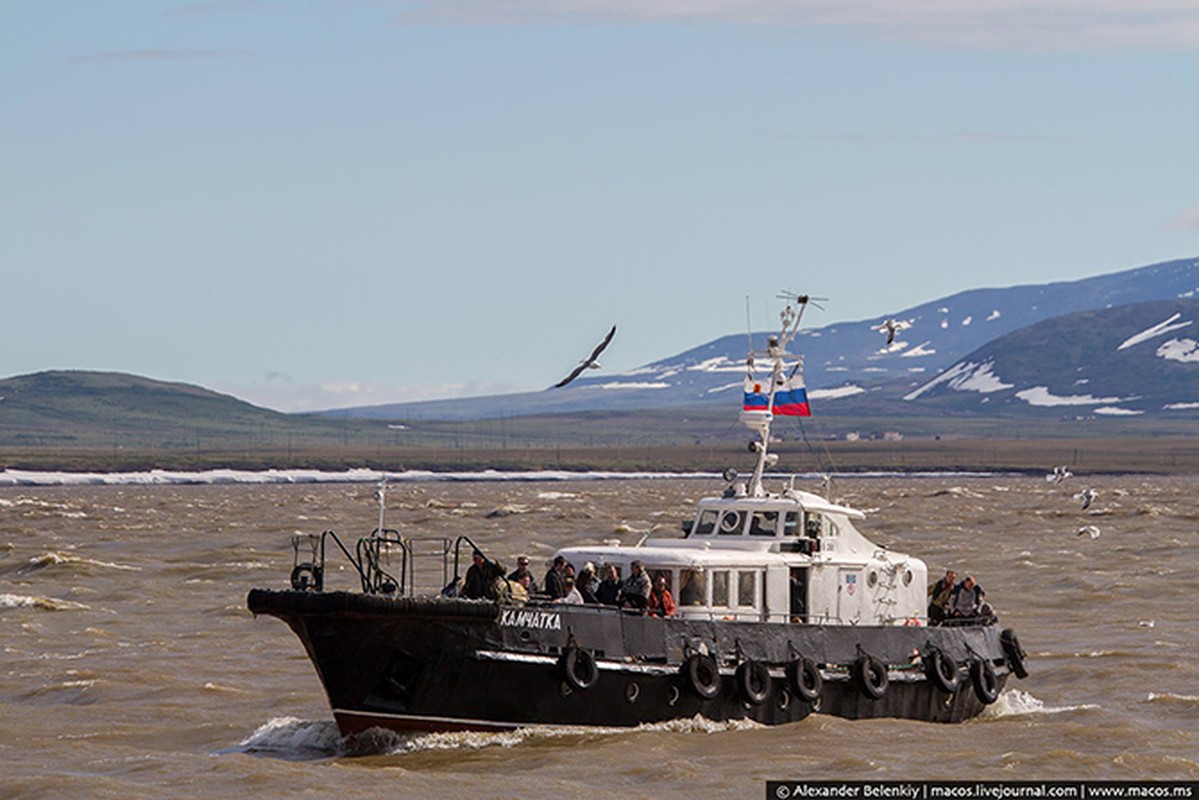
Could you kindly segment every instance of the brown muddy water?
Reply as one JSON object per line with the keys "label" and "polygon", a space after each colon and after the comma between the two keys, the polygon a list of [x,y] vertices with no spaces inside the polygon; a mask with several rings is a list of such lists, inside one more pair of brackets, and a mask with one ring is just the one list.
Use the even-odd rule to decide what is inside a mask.
{"label": "brown muddy water", "polygon": [[[766,779],[1199,779],[1199,535],[1199,504],[1194,477],[1112,477],[1054,485],[1037,477],[845,478],[834,484],[834,495],[873,514],[859,526],[876,542],[926,559],[932,576],[947,566],[975,573],[1006,626],[1015,627],[1029,656],[1030,678],[1013,682],[984,716],[959,726],[888,720],[853,722],[819,716],[776,728],[695,720],[634,730],[530,729],[513,733],[391,736],[352,747],[340,740],[316,675],[291,632],[278,619],[251,617],[244,605],[250,587],[285,587],[292,560],[290,534],[332,528],[351,540],[376,526],[374,484],[0,487],[0,797],[422,797],[761,796]],[[722,488],[714,479],[394,483],[388,489],[387,524],[411,534],[468,535],[508,564],[522,551],[543,562],[558,546],[615,537],[632,542],[655,527],[674,536],[693,499]],[[1088,484],[1100,491],[1086,513],[1072,496]],[[329,588],[355,588],[353,572],[331,573]],[[1074,534],[1087,523],[1101,529],[1098,539]]]}

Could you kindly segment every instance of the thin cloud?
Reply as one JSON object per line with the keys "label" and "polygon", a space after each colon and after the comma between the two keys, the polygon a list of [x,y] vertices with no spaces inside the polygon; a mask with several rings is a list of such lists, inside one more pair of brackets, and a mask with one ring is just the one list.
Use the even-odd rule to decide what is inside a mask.
{"label": "thin cloud", "polygon": [[1167,225],[1172,230],[1199,230],[1199,206],[1194,206],[1184,211]]}
{"label": "thin cloud", "polygon": [[564,24],[627,24],[665,22],[717,23],[792,29],[826,28],[898,41],[915,42],[939,47],[1055,51],[1068,50],[1109,51],[1133,49],[1184,49],[1199,46],[1199,7],[1191,0],[1110,0],[1099,5],[1092,0],[859,0],[849,3],[839,0],[654,0],[494,0],[417,0],[411,9],[395,17],[398,24],[485,25]]}
{"label": "thin cloud", "polygon": [[171,62],[193,61],[249,57],[253,55],[250,51],[234,50],[176,48],[172,49],[139,49],[115,51],[78,55],[68,59],[74,63],[87,63],[129,61]]}
{"label": "thin cloud", "polygon": [[934,147],[957,146],[985,146],[1059,143],[1067,140],[1063,137],[1040,134],[976,130],[942,133],[915,134],[887,132],[839,131],[796,133],[760,131],[756,134],[759,138],[774,139],[787,139],[811,143],[865,146],[908,144]]}

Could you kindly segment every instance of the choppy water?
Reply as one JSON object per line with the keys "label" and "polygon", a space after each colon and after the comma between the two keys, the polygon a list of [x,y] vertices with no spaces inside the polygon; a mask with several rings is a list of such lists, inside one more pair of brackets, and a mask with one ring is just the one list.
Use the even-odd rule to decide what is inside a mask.
{"label": "choppy water", "polygon": [[[976,574],[990,600],[1030,653],[1030,679],[1013,683],[985,716],[957,727],[889,720],[852,722],[818,716],[777,728],[696,720],[638,730],[527,730],[513,733],[391,736],[349,748],[339,737],[313,670],[289,629],[273,618],[252,619],[243,603],[251,586],[284,586],[291,566],[290,534],[333,528],[352,539],[376,526],[372,484],[0,487],[0,797],[458,797],[575,797],[652,792],[654,797],[759,795],[767,778],[1199,779],[1198,503],[1192,478],[1104,478],[1094,482],[1100,497],[1085,514],[1071,495],[1086,483],[999,477],[843,479],[833,491],[855,506],[875,511],[861,528],[877,542],[925,557],[932,574],[949,565]],[[543,560],[559,545],[616,536],[632,542],[655,527],[673,533],[695,497],[718,490],[714,481],[671,479],[647,481],[404,483],[389,490],[387,523],[411,533],[468,535],[509,563],[519,551]],[[351,572],[330,575],[332,588],[353,588]],[[1102,530],[1098,540],[1074,535],[1086,523]]]}

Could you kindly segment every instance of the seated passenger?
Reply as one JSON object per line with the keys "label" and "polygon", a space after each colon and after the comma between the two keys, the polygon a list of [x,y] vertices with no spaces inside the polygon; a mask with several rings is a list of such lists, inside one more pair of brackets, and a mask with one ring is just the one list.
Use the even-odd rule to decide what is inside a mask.
{"label": "seated passenger", "polygon": [[647,605],[650,614],[654,616],[670,617],[674,615],[676,609],[674,600],[667,586],[666,575],[659,574],[649,595]]}
{"label": "seated passenger", "polygon": [[564,586],[566,593],[561,602],[574,605],[582,605],[584,601],[583,597],[571,576],[564,578]]}
{"label": "seated passenger", "polygon": [[517,567],[512,573],[508,575],[508,580],[515,583],[520,581],[523,576],[528,576],[529,580],[525,588],[531,593],[537,593],[539,589],[535,580],[529,570],[530,559],[525,555],[520,555],[517,559]]}
{"label": "seated passenger", "polygon": [[973,618],[979,616],[983,603],[985,593],[977,583],[972,575],[967,575],[965,579],[953,589],[947,605],[948,615],[953,618]]}
{"label": "seated passenger", "polygon": [[637,609],[642,609],[646,608],[650,591],[650,583],[648,577],[644,574],[642,561],[635,560],[630,563],[630,576],[622,583],[620,601],[622,607]]}
{"label": "seated passenger", "polygon": [[591,604],[598,604],[598,599],[595,590],[595,583],[594,579],[595,567],[591,562],[587,562],[579,573],[576,583],[576,588],[581,595],[584,603]]}

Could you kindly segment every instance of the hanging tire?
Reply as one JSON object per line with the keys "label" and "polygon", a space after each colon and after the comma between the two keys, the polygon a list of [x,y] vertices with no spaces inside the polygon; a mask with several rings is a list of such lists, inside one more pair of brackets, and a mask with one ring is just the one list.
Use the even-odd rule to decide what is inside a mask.
{"label": "hanging tire", "polygon": [[1010,670],[1020,679],[1026,678],[1029,674],[1025,664],[1026,658],[1026,653],[1020,645],[1018,638],[1014,630],[1009,628],[1002,631],[1000,637],[1001,644]]}
{"label": "hanging tire", "polygon": [[925,663],[927,677],[943,692],[953,694],[960,687],[961,678],[959,671],[959,664],[950,656],[938,649],[932,649]]}
{"label": "hanging tire", "polygon": [[854,673],[860,690],[871,699],[877,700],[882,698],[886,692],[889,682],[886,667],[882,662],[875,658],[867,655],[859,658],[854,665]]}
{"label": "hanging tire", "polygon": [[804,657],[800,657],[788,663],[786,669],[786,674],[790,687],[797,696],[809,703],[813,703],[820,699],[823,686],[823,679],[819,669],[814,661]]}
{"label": "hanging tire", "polygon": [[598,680],[599,672],[594,656],[588,651],[571,644],[566,648],[559,662],[565,680],[575,690],[581,691],[591,688]]}
{"label": "hanging tire", "polygon": [[737,685],[744,700],[752,705],[761,705],[769,696],[771,688],[771,680],[768,669],[764,663],[750,660],[739,665],[736,671],[736,676]]}
{"label": "hanging tire", "polygon": [[1000,689],[997,675],[991,662],[986,660],[972,662],[970,669],[971,679],[976,697],[985,705],[993,704],[998,697]]}
{"label": "hanging tire", "polygon": [[680,673],[684,682],[690,690],[703,699],[712,699],[719,693],[721,684],[719,670],[715,660],[711,656],[697,653],[690,656],[684,663],[680,669]]}

